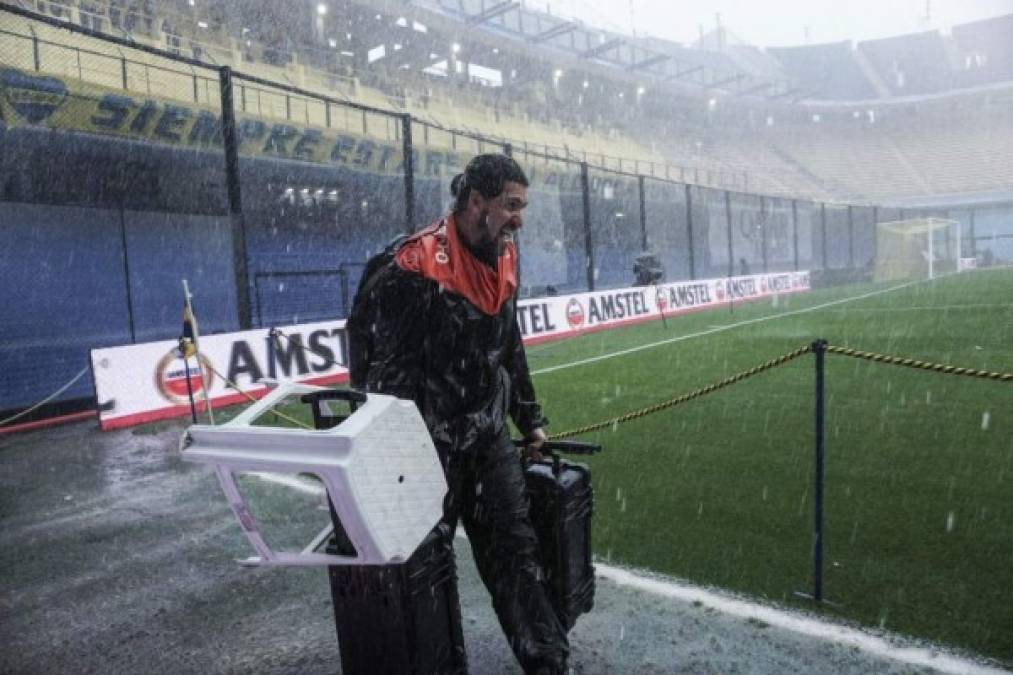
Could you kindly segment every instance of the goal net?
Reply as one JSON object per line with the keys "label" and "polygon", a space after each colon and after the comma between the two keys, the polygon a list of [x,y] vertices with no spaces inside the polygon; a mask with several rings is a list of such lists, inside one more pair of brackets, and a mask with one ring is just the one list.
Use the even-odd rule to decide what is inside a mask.
{"label": "goal net", "polygon": [[959,221],[932,217],[877,223],[875,281],[929,279],[957,272],[961,256],[959,230]]}

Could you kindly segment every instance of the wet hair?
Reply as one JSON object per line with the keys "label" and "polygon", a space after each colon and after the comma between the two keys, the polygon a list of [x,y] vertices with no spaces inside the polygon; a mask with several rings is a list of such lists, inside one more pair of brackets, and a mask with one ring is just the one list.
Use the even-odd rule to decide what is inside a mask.
{"label": "wet hair", "polygon": [[450,191],[455,200],[454,211],[460,212],[466,209],[471,190],[477,190],[484,198],[489,199],[502,193],[507,182],[514,182],[527,187],[529,182],[521,167],[509,156],[502,154],[482,154],[474,157],[468,164],[463,173],[455,176],[451,182]]}

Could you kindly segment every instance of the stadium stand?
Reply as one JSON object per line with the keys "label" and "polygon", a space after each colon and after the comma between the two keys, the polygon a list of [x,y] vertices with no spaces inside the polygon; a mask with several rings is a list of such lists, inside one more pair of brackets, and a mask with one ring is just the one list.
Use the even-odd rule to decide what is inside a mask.
{"label": "stadium stand", "polygon": [[866,70],[861,67],[858,57],[851,41],[844,41],[835,43],[778,48],[768,48],[767,53],[777,58],[784,67],[792,80],[804,93],[810,93],[810,97],[832,100],[857,100],[875,98],[879,93],[871,81]]}
{"label": "stadium stand", "polygon": [[[87,10],[74,3],[63,4],[41,1],[20,3],[55,17],[85,25],[118,30],[120,26],[142,26],[142,31],[130,34],[136,42],[169,49],[219,65],[228,64],[259,78],[295,85],[325,95],[349,96],[360,103],[397,112],[411,112],[443,128],[470,131],[509,139],[516,146],[584,159],[612,168],[633,170],[633,163],[657,164],[656,172],[663,172],[664,158],[625,136],[587,134],[529,110],[491,109],[473,87],[444,90],[426,87],[422,96],[408,94],[404,85],[390,86],[400,74],[395,71],[368,71],[357,78],[346,74],[351,70],[323,71],[309,64],[320,61],[320,49],[299,49],[290,39],[277,37],[297,30],[291,19],[275,21],[274,13],[251,24],[276,26],[264,43],[254,42],[252,29],[238,29],[238,36],[222,34],[227,24],[193,15],[195,8],[182,4],[175,8],[184,14],[161,14],[166,8],[139,7],[126,15],[117,12],[116,3],[87,3]],[[87,55],[92,41],[47,27],[39,28],[39,40],[52,44],[41,60],[48,72],[111,86],[121,86],[118,64],[110,58],[99,64],[91,64]],[[126,89],[164,94],[184,101],[202,101],[191,90],[188,74],[180,74],[178,64],[162,70],[153,63],[142,72],[130,73]],[[306,116],[304,110],[288,110],[282,98],[259,91],[241,101],[258,114],[278,119]],[[201,42],[184,32],[181,26],[199,26],[203,23],[213,27]],[[542,113],[558,108],[547,100]],[[107,56],[119,56],[114,49],[105,47]],[[292,50],[282,53],[280,44]],[[172,26],[174,32],[165,32],[163,28]],[[137,16],[128,22],[123,16]],[[25,25],[23,35],[30,35]]]}
{"label": "stadium stand", "polygon": [[960,58],[958,80],[961,86],[976,86],[1009,79],[1010,75],[1013,71],[1013,42],[1010,38],[1013,33],[1013,14],[1005,16],[954,26],[952,36],[956,44]]}
{"label": "stadium stand", "polygon": [[[228,63],[253,75],[415,116],[431,123],[426,132],[445,147],[459,140],[436,129],[457,129],[510,142],[516,147],[588,161],[606,168],[640,172],[711,186],[792,196],[876,199],[991,189],[1006,182],[1006,165],[990,151],[1008,130],[1001,118],[967,129],[943,120],[928,131],[933,140],[923,144],[902,124],[882,129],[875,125],[907,113],[897,112],[894,96],[954,95],[953,86],[996,85],[1013,80],[1013,53],[1007,39],[1013,15],[954,27],[952,37],[932,31],[877,40],[761,50],[741,43],[723,27],[703,37],[694,50],[658,38],[615,38],[616,53],[595,50],[582,67],[541,54],[528,43],[522,50],[501,41],[484,42],[476,28],[466,49],[498,73],[500,87],[472,73],[472,64],[446,50],[447,44],[459,40],[459,32],[433,9],[467,18],[467,3],[456,7],[444,2],[404,6],[402,16],[386,15],[360,0],[341,1],[309,31],[310,14],[224,1],[205,4],[107,1],[20,1],[22,6],[101,30],[128,32],[135,40],[219,64]],[[691,65],[669,90],[632,88],[602,68],[628,53],[633,62],[674,60]],[[46,50],[65,51],[64,58],[43,58],[44,63],[63,63],[57,73],[112,86],[121,77],[115,65],[81,51],[74,59],[55,38]],[[181,100],[200,100],[182,79],[152,66],[129,73],[129,88],[170,93]],[[558,18],[529,12],[546,37],[545,45],[558,53],[594,36]],[[296,116],[320,124],[310,111],[283,109],[279,98],[260,93],[242,101],[259,114],[278,119]],[[429,56],[438,67],[422,73],[397,65],[389,55],[371,62],[350,55],[367,53],[375,43],[412,58]],[[704,102],[715,95],[724,107],[727,95],[714,82],[724,82],[742,97],[732,104],[738,118],[716,119]],[[511,19],[501,15],[481,28],[516,37]],[[863,126],[829,123],[835,116],[878,117]],[[782,107],[802,98],[814,109],[805,115]],[[738,87],[746,80],[759,81],[757,97]],[[763,99],[778,78],[785,79],[787,89]],[[840,101],[850,109],[821,109],[819,101]],[[821,124],[812,124],[809,115],[822,116]]]}
{"label": "stadium stand", "polygon": [[932,94],[952,88],[953,84],[951,60],[942,36],[935,30],[920,33],[859,42],[857,47],[869,60],[883,78],[892,94],[899,95]]}
{"label": "stadium stand", "polygon": [[[655,247],[672,280],[724,275],[741,260],[752,269],[812,269],[820,282],[862,279],[869,275],[876,222],[944,214],[960,221],[968,247],[990,263],[1012,257],[1013,141],[1013,52],[1004,41],[1012,16],[955,27],[952,38],[935,32],[862,43],[759,50],[718,29],[691,48],[652,38],[618,36],[537,12],[476,22],[472,0],[420,0],[377,8],[364,0],[337,0],[291,12],[275,3],[100,0],[18,0],[19,8],[131,41],[120,45],[0,10],[0,75],[8,97],[0,102],[22,120],[1,119],[0,204],[20,245],[41,232],[4,280],[35,293],[5,300],[14,347],[0,350],[0,369],[16,394],[0,399],[0,410],[28,405],[56,388],[89,347],[168,337],[177,329],[177,284],[187,267],[188,238],[201,236],[198,283],[207,289],[201,316],[208,331],[237,329],[237,289],[219,282],[232,274],[225,171],[214,131],[221,104],[216,68],[225,64],[253,79],[235,78],[251,302],[256,326],[335,316],[335,297],[348,297],[363,260],[406,226],[406,191],[398,160],[377,167],[376,156],[400,157],[403,115],[410,114],[416,163],[412,227],[429,221],[445,209],[447,177],[471,154],[510,147],[531,172],[536,213],[526,228],[525,293],[584,290],[592,273],[599,287],[622,287],[644,247]],[[326,135],[330,155],[302,163],[272,138],[278,129],[305,136]],[[186,142],[152,123],[156,110],[205,120]],[[84,119],[38,124],[63,104],[60,96],[81,98]],[[95,302],[99,288],[123,288],[132,308]],[[89,276],[88,283],[70,284],[61,273],[36,274],[35,257],[72,276]],[[152,47],[199,61],[191,66],[128,45]],[[36,309],[40,297],[60,297],[74,309]],[[802,245],[791,251],[786,234],[796,214]],[[729,221],[734,221],[734,262],[723,245]],[[644,177],[644,233],[640,231],[638,175]],[[75,253],[84,246],[99,247],[92,264]],[[90,386],[82,380],[66,397],[87,397]],[[587,195],[582,195],[581,162],[589,164]],[[127,259],[147,261],[151,269],[126,266]],[[764,232],[761,246],[742,233]],[[587,267],[589,249],[597,252],[593,271]],[[582,196],[590,204],[586,228]]]}
{"label": "stadium stand", "polygon": [[870,123],[866,112],[833,110],[822,109],[819,122],[776,124],[761,131],[761,138],[778,153],[821,180],[838,197],[880,200],[919,195],[956,195],[1009,188],[1013,183],[1013,164],[1009,153],[1013,137],[1013,106],[1008,92],[1003,96],[990,94],[971,97],[963,96],[915,104],[879,107],[874,122]]}

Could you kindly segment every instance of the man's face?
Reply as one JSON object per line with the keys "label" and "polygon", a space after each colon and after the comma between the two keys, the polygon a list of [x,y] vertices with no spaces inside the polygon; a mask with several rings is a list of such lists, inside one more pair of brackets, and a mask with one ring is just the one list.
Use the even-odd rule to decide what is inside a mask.
{"label": "man's face", "polygon": [[497,255],[502,252],[504,246],[523,225],[522,213],[528,204],[526,186],[513,182],[506,182],[503,190],[498,196],[485,200],[476,190],[473,194],[477,197],[475,206],[478,210],[476,228],[479,241],[473,242],[477,248],[495,251]]}

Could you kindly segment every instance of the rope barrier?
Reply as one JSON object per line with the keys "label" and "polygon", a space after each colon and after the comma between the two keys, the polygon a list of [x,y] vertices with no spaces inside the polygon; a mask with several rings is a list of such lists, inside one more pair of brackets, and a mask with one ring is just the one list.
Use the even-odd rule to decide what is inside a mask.
{"label": "rope barrier", "polygon": [[68,389],[80,379],[83,375],[89,371],[89,366],[85,366],[82,370],[75,375],[72,379],[52,394],[43,399],[30,407],[12,416],[0,421],[0,427],[5,426],[12,422],[25,416],[44,405],[58,396]]}
{"label": "rope barrier", "polygon": [[826,345],[826,352],[875,362],[896,365],[946,374],[959,375],[998,381],[1013,381],[1013,374],[1009,373],[995,372],[922,361],[913,359],[862,351],[833,345]]}
{"label": "rope barrier", "polygon": [[345,365],[332,358],[328,359],[314,352],[303,344],[298,340],[292,338],[276,327],[269,328],[268,335],[274,339],[279,350],[281,349],[281,343],[279,338],[283,338],[298,349],[303,351],[317,358],[324,358],[325,362],[333,366],[344,367]]}
{"label": "rope barrier", "polygon": [[789,353],[766,362],[712,384],[668,400],[597,423],[559,432],[548,436],[548,440],[556,440],[588,433],[615,426],[664,410],[700,397],[741,381],[747,378],[789,362],[812,351],[811,345],[806,345]]}
{"label": "rope barrier", "polygon": [[[246,398],[251,402],[257,402],[258,399],[242,389],[235,383],[228,379],[211,365],[209,361],[204,364],[227,385]],[[309,430],[314,430],[313,426],[305,423],[280,411],[271,409],[271,413],[299,427]]]}
{"label": "rope barrier", "polygon": [[[792,352],[731,376],[715,383],[668,400],[600,422],[548,435],[548,440],[556,440],[584,434],[615,426],[682,404],[736,383],[772,368],[777,367],[813,351],[812,345],[806,345]],[[827,344],[824,349],[830,353],[882,363],[907,367],[945,374],[960,375],[996,381],[1013,381],[1013,374],[980,370],[922,361],[909,358],[881,354]],[[302,350],[310,351],[297,340],[292,339],[279,329],[271,327],[270,334],[276,341],[283,337],[291,344]]]}

